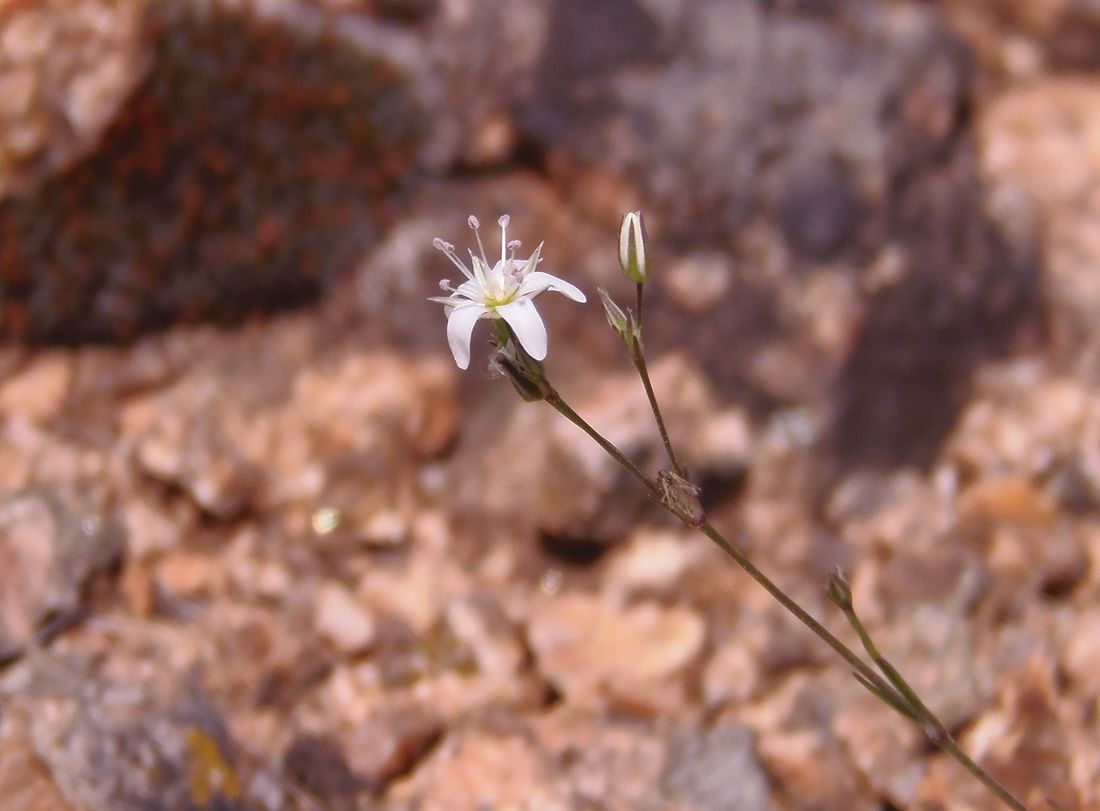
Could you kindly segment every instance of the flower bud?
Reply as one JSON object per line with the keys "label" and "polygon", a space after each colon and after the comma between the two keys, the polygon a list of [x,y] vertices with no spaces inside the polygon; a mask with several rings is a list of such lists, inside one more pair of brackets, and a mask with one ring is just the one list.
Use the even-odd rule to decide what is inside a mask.
{"label": "flower bud", "polygon": [[490,364],[490,369],[509,378],[516,390],[525,401],[534,402],[545,400],[554,392],[546,378],[543,364],[532,358],[520,346],[509,340],[498,348]]}
{"label": "flower bud", "polygon": [[833,573],[831,573],[826,583],[826,593],[831,602],[844,611],[850,611],[853,606],[851,587],[844,576],[842,569],[838,565]]}
{"label": "flower bud", "polygon": [[619,239],[619,261],[626,277],[637,284],[644,284],[648,274],[648,266],[646,250],[646,234],[641,211],[627,213],[623,218],[621,225]]}

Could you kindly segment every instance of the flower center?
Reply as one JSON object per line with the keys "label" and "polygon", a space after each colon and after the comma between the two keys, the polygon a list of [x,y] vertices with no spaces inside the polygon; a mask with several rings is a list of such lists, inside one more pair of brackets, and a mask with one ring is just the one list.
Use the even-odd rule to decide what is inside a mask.
{"label": "flower center", "polygon": [[487,274],[483,290],[485,306],[491,309],[511,303],[517,298],[521,281],[513,270],[512,262],[508,261],[498,262]]}

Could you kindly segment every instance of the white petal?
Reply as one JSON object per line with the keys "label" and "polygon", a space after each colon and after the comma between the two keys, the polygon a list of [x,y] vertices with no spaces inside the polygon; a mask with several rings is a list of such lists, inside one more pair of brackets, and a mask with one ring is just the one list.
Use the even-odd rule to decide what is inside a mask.
{"label": "white petal", "polygon": [[513,302],[497,307],[496,311],[511,327],[523,348],[534,360],[543,360],[547,353],[548,338],[546,328],[533,303],[527,298],[518,298]]}
{"label": "white petal", "polygon": [[455,291],[455,295],[461,296],[477,303],[484,304],[484,292],[480,286],[474,281],[467,281],[458,286]]}
{"label": "white petal", "polygon": [[448,312],[447,335],[449,344],[456,363],[459,368],[464,370],[468,368],[470,361],[470,346],[473,328],[477,320],[487,313],[485,308],[477,304],[471,303],[464,303],[450,308]]}
{"label": "white petal", "polygon": [[526,275],[519,291],[520,295],[533,297],[549,289],[560,293],[575,301],[582,303],[586,302],[586,296],[579,288],[551,274],[540,271],[535,271]]}

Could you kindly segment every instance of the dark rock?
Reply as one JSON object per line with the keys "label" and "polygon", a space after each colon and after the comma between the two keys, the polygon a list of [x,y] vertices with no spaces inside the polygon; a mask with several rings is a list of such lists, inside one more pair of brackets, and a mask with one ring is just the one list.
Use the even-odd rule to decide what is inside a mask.
{"label": "dark rock", "polygon": [[420,22],[437,12],[440,0],[379,0],[375,5],[379,15],[407,23]]}
{"label": "dark rock", "polygon": [[128,101],[103,136],[100,148],[27,198],[0,203],[2,312],[0,334],[33,340],[66,341],[120,339],[179,320],[228,319],[308,299],[355,264],[386,218],[384,200],[414,143],[418,119],[396,68],[336,38],[216,5],[208,14],[187,3],[153,5],[147,35],[154,58],[148,79]]}
{"label": "dark rock", "polygon": [[[552,174],[568,186],[588,190],[578,179],[609,172],[622,179],[621,199],[646,208],[655,253],[715,250],[732,254],[736,274],[703,317],[688,320],[657,291],[650,308],[649,345],[684,347],[705,363],[724,391],[766,409],[791,401],[835,400],[834,449],[844,463],[926,463],[954,422],[976,362],[1008,352],[1016,335],[1041,321],[1042,295],[1035,245],[1009,240],[990,219],[969,124],[974,72],[967,48],[932,14],[913,5],[890,6],[859,0],[831,10],[790,3],[704,2],[659,7],[631,47],[605,62],[585,36],[568,36],[567,3],[552,6],[550,30],[564,32],[544,48],[534,85],[516,113],[525,138],[538,145]],[[830,311],[808,304],[826,261],[853,275],[847,301],[848,334],[826,342],[817,330]]]}
{"label": "dark rock", "polygon": [[291,743],[284,756],[283,766],[288,778],[324,803],[325,807],[337,811],[344,809],[351,811],[356,808],[355,797],[364,786],[351,772],[341,747],[336,741],[323,736],[303,735],[298,737]]}
{"label": "dark rock", "polygon": [[829,161],[823,166],[811,168],[808,172],[801,172],[782,193],[777,212],[780,227],[789,243],[801,254],[810,259],[826,260],[832,258],[843,249],[857,229],[861,213],[861,204],[850,179],[838,164]]}

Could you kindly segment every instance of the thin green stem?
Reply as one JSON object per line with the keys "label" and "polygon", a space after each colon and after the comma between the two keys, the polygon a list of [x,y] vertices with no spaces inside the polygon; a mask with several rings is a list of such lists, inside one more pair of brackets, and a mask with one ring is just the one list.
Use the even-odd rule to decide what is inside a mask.
{"label": "thin green stem", "polygon": [[929,735],[948,735],[945,727],[924,704],[915,691],[899,672],[880,652],[852,606],[843,607],[843,612],[858,636],[869,657],[914,710],[921,723],[932,722],[934,729],[930,731]]}
{"label": "thin green stem", "polygon": [[[869,666],[863,659],[816,620],[755,565],[740,548],[729,541],[709,522],[705,521],[694,527],[714,543],[800,622],[836,652],[855,672],[857,681],[898,712],[914,720],[933,744],[959,763],[1013,811],[1029,811],[1028,807],[965,753],[897,671],[880,655],[857,617],[853,624],[870,656],[887,676],[889,681]],[[578,414],[550,387],[551,393],[545,400],[560,413],[581,429],[645,487],[651,496],[676,515],[668,502],[663,499],[660,487],[608,440]],[[652,395],[651,400],[659,425],[664,426]],[[675,464],[669,443],[670,460]],[[856,615],[852,611],[849,620]]]}
{"label": "thin green stem", "polygon": [[[905,701],[887,682],[855,653],[816,620],[759,569],[752,562],[739,548],[732,544],[707,521],[696,528],[709,538],[773,596],[778,602],[831,647],[870,684],[886,695],[892,696],[894,702],[904,705]],[[556,392],[546,399],[552,407],[584,431],[623,467],[644,485],[650,494],[661,503],[665,504],[659,486],[653,481],[612,443],[575,412]]]}
{"label": "thin green stem", "polygon": [[649,375],[640,336],[642,329],[643,297],[644,284],[636,284],[636,320],[638,327],[638,333],[631,342],[633,362],[640,376],[666,452],[670,463],[677,474],[687,480],[687,473],[676,457]]}
{"label": "thin green stem", "polygon": [[967,754],[949,734],[945,741],[933,740],[934,744],[961,765],[1007,806],[1017,811],[1031,811],[1028,807]]}
{"label": "thin green stem", "polygon": [[1026,811],[1026,806],[1017,798],[984,770],[962,750],[941,721],[923,701],[904,677],[881,653],[853,607],[849,605],[843,608],[843,612],[860,639],[867,653],[884,675],[905,699],[912,712],[912,716],[921,726],[926,736],[939,748],[949,754],[980,781],[1004,803],[1017,811]]}
{"label": "thin green stem", "polygon": [[571,422],[580,428],[596,442],[626,470],[638,480],[656,500],[661,501],[661,492],[657,485],[636,465],[619,450],[615,445],[605,438],[594,428],[571,408],[556,392],[546,398],[546,402]]}
{"label": "thin green stem", "polygon": [[750,560],[742,550],[730,542],[708,521],[697,528],[721,549],[790,613],[829,646],[853,668],[867,685],[872,685],[885,696],[892,706],[905,706],[905,700],[876,672],[861,659],[855,652],[836,637],[788,595]]}
{"label": "thin green stem", "polygon": [[878,688],[873,684],[867,681],[859,672],[853,671],[853,675],[857,682],[882,701],[890,706],[901,715],[911,721],[918,721],[913,709],[901,699],[900,701],[896,693],[888,694],[880,692]]}

